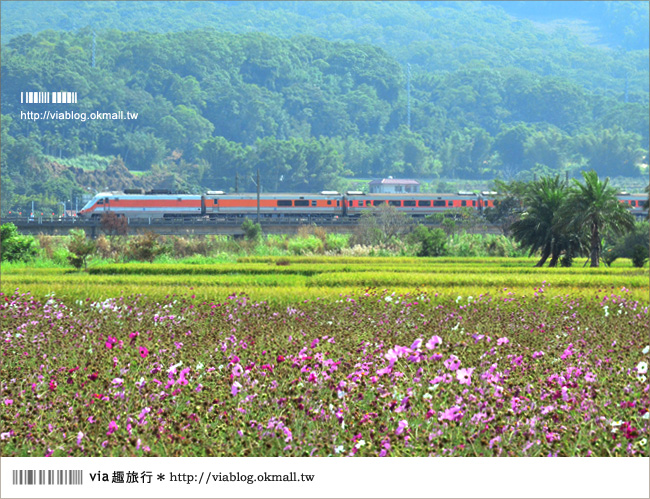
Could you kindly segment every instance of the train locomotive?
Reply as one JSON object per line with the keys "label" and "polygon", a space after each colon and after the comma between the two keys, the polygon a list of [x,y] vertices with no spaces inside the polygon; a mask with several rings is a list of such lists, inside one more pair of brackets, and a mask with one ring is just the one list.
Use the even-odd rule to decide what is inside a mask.
{"label": "train locomotive", "polygon": [[[344,217],[355,218],[373,207],[387,204],[416,218],[461,208],[468,208],[481,212],[487,208],[494,207],[497,192],[485,191],[478,193],[461,191],[455,194],[418,193],[414,194],[368,194],[358,191],[348,191],[344,194],[334,191],[322,191],[316,194],[260,193],[259,208],[260,216],[264,218],[296,218],[314,221]],[[110,211],[127,218],[175,219],[208,218],[214,220],[227,220],[256,217],[258,209],[257,193],[226,193],[222,191],[208,191],[201,195],[176,194],[163,190],[146,191],[138,189],[127,190],[98,193],[79,211],[78,216],[85,219],[98,219],[105,213]],[[645,199],[644,195],[621,193],[618,200],[628,205],[635,216],[644,216],[643,204]]]}

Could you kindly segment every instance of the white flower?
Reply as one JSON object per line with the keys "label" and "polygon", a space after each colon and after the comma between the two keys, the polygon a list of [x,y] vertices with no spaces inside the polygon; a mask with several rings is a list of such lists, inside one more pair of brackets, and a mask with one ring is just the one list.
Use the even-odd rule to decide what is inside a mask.
{"label": "white flower", "polygon": [[643,354],[648,354],[650,351],[650,345],[647,345],[642,351]]}
{"label": "white flower", "polygon": [[646,362],[642,361],[640,362],[639,362],[636,368],[638,374],[642,374],[640,375],[647,373],[648,369],[648,365]]}
{"label": "white flower", "polygon": [[642,419],[648,420],[649,418],[650,420],[650,412],[646,412],[642,417]]}
{"label": "white flower", "polygon": [[432,397],[433,396],[429,393],[427,393],[423,395],[423,398],[426,399],[431,399]]}
{"label": "white flower", "polygon": [[457,300],[456,298],[456,303],[458,303],[462,298],[462,296],[458,296]]}
{"label": "white flower", "polygon": [[645,375],[637,375],[637,378],[640,382],[645,383],[647,379]]}
{"label": "white flower", "polygon": [[386,302],[390,302],[394,299],[390,296],[386,296],[385,299]]}
{"label": "white flower", "polygon": [[366,444],[365,440],[361,439],[355,444],[355,448],[357,448],[358,449]]}
{"label": "white flower", "polygon": [[334,449],[335,453],[340,453],[344,452],[344,448],[341,444]]}

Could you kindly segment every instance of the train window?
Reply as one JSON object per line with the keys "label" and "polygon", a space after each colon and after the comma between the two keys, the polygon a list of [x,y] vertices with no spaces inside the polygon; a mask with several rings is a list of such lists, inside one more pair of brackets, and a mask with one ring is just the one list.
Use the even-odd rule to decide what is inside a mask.
{"label": "train window", "polygon": [[461,202],[461,206],[467,206],[467,202],[466,200],[462,200]]}
{"label": "train window", "polygon": [[290,200],[278,200],[277,202],[277,206],[279,207],[283,207],[292,206],[292,201]]}
{"label": "train window", "polygon": [[430,207],[431,205],[431,201],[429,200],[422,200],[418,201],[418,206],[421,207]]}
{"label": "train window", "polygon": [[395,201],[391,201],[388,203],[392,206],[401,207],[401,201],[397,200],[393,200]]}
{"label": "train window", "polygon": [[434,200],[433,206],[436,207],[446,207],[447,205],[446,201],[442,200]]}
{"label": "train window", "polygon": [[213,199],[213,203],[214,205],[218,205],[218,199]]}
{"label": "train window", "polygon": [[327,200],[327,205],[331,205],[332,201],[331,203],[331,200]]}
{"label": "train window", "polygon": [[405,200],[403,204],[404,207],[412,207],[416,206],[416,202],[413,200]]}
{"label": "train window", "polygon": [[104,203],[107,204],[109,203],[109,198],[104,198]]}
{"label": "train window", "polygon": [[295,200],[294,202],[294,206],[299,207],[309,206],[309,201],[307,200]]}
{"label": "train window", "polygon": [[101,199],[97,201],[97,205],[102,205],[104,204],[104,200],[102,199]]}
{"label": "train window", "polygon": [[336,203],[337,207],[340,206],[340,200],[337,200]]}
{"label": "train window", "polygon": [[312,200],[311,202],[311,206],[314,207],[318,206],[317,205],[317,201],[316,200]]}
{"label": "train window", "polygon": [[373,202],[373,206],[378,206],[384,203],[386,203],[386,201],[382,200],[374,200]]}
{"label": "train window", "polygon": [[471,206],[475,207],[476,205],[476,201],[472,200],[471,202]]}

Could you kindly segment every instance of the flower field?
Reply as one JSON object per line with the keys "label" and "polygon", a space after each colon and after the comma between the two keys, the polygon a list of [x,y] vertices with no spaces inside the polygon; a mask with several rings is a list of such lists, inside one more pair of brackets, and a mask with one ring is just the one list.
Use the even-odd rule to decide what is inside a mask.
{"label": "flower field", "polygon": [[370,262],[312,261],[296,258],[278,265],[272,260],[200,267],[140,265],[143,274],[133,274],[131,265],[95,267],[92,273],[67,273],[58,269],[11,269],[3,278],[0,308],[2,340],[0,449],[3,456],[635,456],[646,456],[650,417],[647,272],[626,267],[603,269],[530,269],[530,261],[463,261],[374,259]]}

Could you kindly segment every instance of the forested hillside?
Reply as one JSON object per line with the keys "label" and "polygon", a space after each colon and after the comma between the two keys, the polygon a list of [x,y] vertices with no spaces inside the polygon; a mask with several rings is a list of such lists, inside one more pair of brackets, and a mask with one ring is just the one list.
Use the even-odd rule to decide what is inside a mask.
{"label": "forested hillside", "polygon": [[[204,189],[233,189],[237,172],[239,190],[254,190],[251,174],[260,167],[267,191],[307,191],[344,187],[342,177],[403,176],[421,178],[502,178],[594,168],[602,175],[637,177],[648,150],[648,51],[587,47],[569,32],[555,37],[534,29],[531,23],[506,16],[499,7],[450,3],[329,3],[278,2],[242,4],[229,2],[87,2],[81,10],[76,2],[53,2],[49,19],[34,9],[30,18],[23,15],[24,3],[2,3],[2,210],[35,202],[45,207],[95,189],[139,186],[172,188],[198,192]],[[79,103],[65,108],[80,113],[128,111],[138,113],[138,120],[21,120],[20,91],[78,91]],[[407,113],[407,63],[411,63],[410,128]],[[30,105],[29,111],[52,109],[52,105]],[[92,63],[93,29],[95,33],[95,67]]]}

